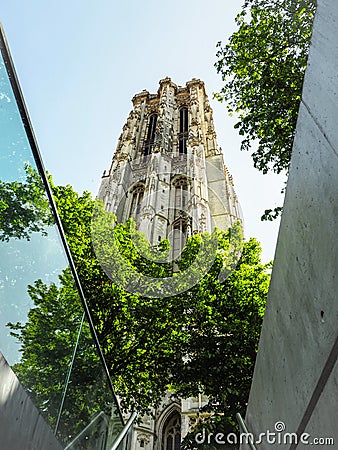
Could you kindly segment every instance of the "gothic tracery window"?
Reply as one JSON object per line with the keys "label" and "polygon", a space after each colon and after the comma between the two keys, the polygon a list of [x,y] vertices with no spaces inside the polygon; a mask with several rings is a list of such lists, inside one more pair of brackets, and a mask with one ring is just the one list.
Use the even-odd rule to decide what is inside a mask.
{"label": "gothic tracery window", "polygon": [[182,154],[186,154],[187,152],[188,127],[188,108],[184,107],[180,109],[180,113],[179,134],[178,136],[179,140],[179,153]]}
{"label": "gothic tracery window", "polygon": [[175,410],[168,418],[165,423],[163,428],[162,441],[162,446],[161,450],[180,450],[181,436],[181,419],[179,413]]}
{"label": "gothic tracery window", "polygon": [[188,187],[187,179],[186,178],[182,176],[175,180],[173,184],[174,184],[175,192],[175,203],[174,207],[175,209],[176,215],[185,210],[187,205]]}
{"label": "gothic tracery window", "polygon": [[132,196],[129,213],[129,217],[133,217],[136,220],[141,210],[141,206],[143,198],[144,192],[144,185],[142,184],[138,184],[132,191]]}
{"label": "gothic tracery window", "polygon": [[173,180],[174,194],[174,222],[172,228],[172,237],[173,259],[175,259],[179,257],[186,243],[187,238],[188,234],[188,223],[189,223],[186,212],[187,212],[189,198],[188,195],[189,194],[188,187],[188,179],[184,176],[178,176]]}
{"label": "gothic tracery window", "polygon": [[152,114],[149,118],[147,137],[144,146],[144,150],[143,152],[145,156],[150,154],[154,143],[156,127],[157,119],[157,114]]}
{"label": "gothic tracery window", "polygon": [[186,220],[181,218],[174,223],[173,228],[173,254],[174,258],[172,259],[175,259],[179,257],[185,245],[187,237],[187,222]]}

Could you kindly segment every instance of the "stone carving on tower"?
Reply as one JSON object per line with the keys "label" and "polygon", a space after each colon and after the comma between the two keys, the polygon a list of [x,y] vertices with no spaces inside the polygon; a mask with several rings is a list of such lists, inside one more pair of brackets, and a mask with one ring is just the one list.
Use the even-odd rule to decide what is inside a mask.
{"label": "stone carving on tower", "polygon": [[149,241],[154,245],[163,239],[169,239],[173,250],[173,259],[178,257],[189,235],[200,232],[211,231],[215,227],[226,229],[241,217],[232,179],[225,166],[221,150],[217,144],[211,108],[205,90],[204,84],[201,80],[193,79],[184,86],[177,86],[169,77],[160,80],[158,92],[151,95],[146,89],[133,97],[133,107],[122,130],[109,171],[103,175],[98,197],[103,200],[106,209],[116,214],[118,221],[125,222],[130,216],[135,219],[138,229],[146,234]]}

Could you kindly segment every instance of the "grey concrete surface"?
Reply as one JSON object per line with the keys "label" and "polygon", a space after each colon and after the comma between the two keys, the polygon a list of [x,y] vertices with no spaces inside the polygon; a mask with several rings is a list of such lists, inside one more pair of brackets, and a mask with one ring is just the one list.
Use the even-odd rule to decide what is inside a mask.
{"label": "grey concrete surface", "polygon": [[[275,432],[275,423],[281,421],[286,425],[285,433],[310,433],[309,443],[315,438],[324,436],[334,438],[336,444],[318,448],[338,448],[338,387],[337,364],[338,344],[337,335],[338,313],[338,253],[337,238],[338,216],[338,0],[319,0],[299,116],[283,213],[278,240],[267,306],[246,417],[248,429],[257,435],[266,431]],[[307,444],[290,445],[281,443],[275,446],[281,450],[310,448]],[[274,444],[264,441],[256,447],[261,450],[274,448]],[[280,433],[282,442],[284,433]],[[243,450],[249,447],[242,445]]]}
{"label": "grey concrete surface", "polygon": [[21,385],[1,353],[0,355],[0,450],[62,450],[61,446],[53,435],[52,431],[42,417]]}

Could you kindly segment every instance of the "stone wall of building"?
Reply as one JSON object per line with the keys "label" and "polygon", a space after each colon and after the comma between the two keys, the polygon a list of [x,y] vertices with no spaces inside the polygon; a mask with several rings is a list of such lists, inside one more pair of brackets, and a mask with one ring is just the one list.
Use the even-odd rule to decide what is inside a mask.
{"label": "stone wall of building", "polygon": [[197,420],[210,415],[199,411],[206,405],[208,400],[206,396],[202,395],[198,397],[194,397],[183,399],[172,397],[173,393],[168,393],[163,399],[159,407],[153,410],[151,415],[147,416],[143,416],[141,421],[134,426],[129,443],[128,450],[161,450],[168,448],[165,443],[167,431],[173,428],[170,422],[176,422],[176,430],[179,440],[193,430]]}

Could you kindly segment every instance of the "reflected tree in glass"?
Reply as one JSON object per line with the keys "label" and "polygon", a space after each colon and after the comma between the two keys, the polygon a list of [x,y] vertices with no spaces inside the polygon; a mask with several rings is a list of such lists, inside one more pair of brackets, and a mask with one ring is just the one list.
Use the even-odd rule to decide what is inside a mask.
{"label": "reflected tree in glass", "polygon": [[[13,334],[21,343],[22,356],[19,363],[15,364],[14,369],[26,389],[31,392],[40,408],[51,424],[55,427],[60,406],[60,400],[70,365],[72,362],[72,369],[67,387],[67,394],[64,409],[64,417],[58,431],[65,443],[69,437],[73,437],[84,428],[83,424],[87,424],[97,413],[104,412],[109,419],[112,410],[111,397],[108,387],[102,381],[99,358],[96,352],[87,322],[82,323],[83,311],[74,286],[74,281],[68,269],[60,276],[60,287],[53,283],[48,286],[40,280],[36,281],[34,285],[28,287],[28,291],[34,303],[34,307],[29,311],[27,323],[9,324]],[[73,347],[78,342],[75,360],[71,361],[69,349]],[[65,381],[60,385],[60,380]],[[79,337],[79,328],[81,332]]]}
{"label": "reflected tree in glass", "polygon": [[0,180],[0,240],[8,242],[12,238],[26,239],[30,241],[32,232],[40,232],[47,237],[46,226],[50,226],[54,223],[48,200],[45,195],[45,191],[40,177],[37,171],[31,165],[25,164],[26,178],[25,182],[17,181],[7,182]]}

